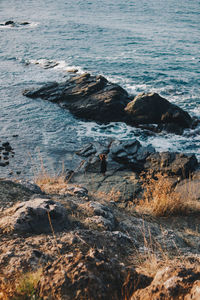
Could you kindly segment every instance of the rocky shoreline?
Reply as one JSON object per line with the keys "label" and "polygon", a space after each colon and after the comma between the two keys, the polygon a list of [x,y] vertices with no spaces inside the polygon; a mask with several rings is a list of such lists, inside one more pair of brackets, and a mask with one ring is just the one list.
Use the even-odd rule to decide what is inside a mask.
{"label": "rocky shoreline", "polygon": [[[57,181],[52,182],[48,179],[44,185],[41,179],[36,183],[41,186],[25,181],[17,182],[0,179],[0,265],[1,269],[0,282],[0,299],[30,299],[34,295],[35,299],[141,299],[198,299],[200,284],[200,225],[199,221],[200,211],[200,196],[198,187],[200,182],[200,167],[194,155],[186,155],[178,153],[157,153],[152,146],[143,147],[136,139],[128,142],[115,141],[104,145],[97,143],[87,145],[77,152],[77,170],[66,170],[62,175],[62,184]],[[145,177],[155,178],[157,173],[165,175],[170,182],[170,186],[181,194],[185,202],[195,201],[196,205],[194,210],[191,205],[188,211],[157,217],[136,209],[139,202],[143,197]],[[37,282],[30,298],[17,288],[26,274],[34,274],[39,271]]]}
{"label": "rocky shoreline", "polygon": [[[166,299],[200,299],[200,189],[200,165],[195,155],[172,152],[158,152],[150,145],[144,146],[136,139],[126,141],[112,140],[103,143],[95,142],[86,145],[75,153],[75,169],[65,169],[59,176],[52,178],[45,174],[34,182],[24,180],[14,180],[0,179],[0,299],[97,299],[101,300],[114,299],[125,300]],[[64,83],[51,83],[37,90],[23,92],[28,97],[38,97],[55,102],[68,109],[77,117],[100,122],[122,121],[133,126],[144,126],[155,131],[164,130],[181,134],[184,129],[196,126],[197,122],[188,113],[156,94],[139,95],[132,99],[124,89],[107,81],[103,76],[84,75],[73,77]],[[15,154],[9,142],[2,142],[0,167],[7,167],[10,156]],[[24,287],[28,279],[29,289]]]}

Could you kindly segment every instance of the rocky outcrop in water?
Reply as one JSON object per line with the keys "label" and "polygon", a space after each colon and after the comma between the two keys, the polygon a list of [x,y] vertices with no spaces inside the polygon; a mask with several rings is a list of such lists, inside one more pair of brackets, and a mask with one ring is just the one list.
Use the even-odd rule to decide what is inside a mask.
{"label": "rocky outcrop in water", "polygon": [[11,27],[24,26],[31,24],[30,23],[26,21],[22,22],[16,22],[12,20],[7,20],[9,21],[4,22],[6,23],[0,24],[2,26],[13,26]]}
{"label": "rocky outcrop in water", "polygon": [[180,134],[184,128],[189,128],[193,122],[189,114],[167,100],[155,93],[143,94],[136,96],[133,101],[126,91],[118,85],[110,82],[102,76],[93,76],[87,73],[74,77],[64,82],[60,83],[55,82],[47,84],[41,88],[30,91],[24,91],[24,95],[31,98],[40,98],[57,103],[63,107],[68,109],[76,116],[88,120],[94,120],[99,122],[103,122],[121,121],[134,126],[137,126],[141,124],[159,124],[155,130],[159,131],[163,129],[172,132]]}
{"label": "rocky outcrop in water", "polygon": [[14,157],[15,153],[9,142],[2,142],[2,144],[0,140],[0,167],[5,167],[9,165],[9,161],[10,157]]}
{"label": "rocky outcrop in water", "polygon": [[111,83],[106,80],[103,76],[92,76],[88,73],[77,77],[73,77],[65,82],[60,84],[55,82],[44,86],[38,90],[32,91],[24,92],[24,95],[28,97],[35,98],[39,97],[50,101],[58,103],[62,106],[70,110],[75,116],[86,119],[90,120],[94,120],[102,122],[123,121],[124,113],[124,109],[129,101],[128,94],[126,91],[116,84]]}
{"label": "rocky outcrop in water", "polygon": [[[176,125],[181,128],[187,128],[191,126],[192,120],[189,114],[177,106],[171,103],[164,98],[160,96],[156,93],[150,93],[146,94],[142,93],[135,97],[133,101],[130,102],[125,109],[129,117],[130,124],[168,124],[169,127],[171,123],[172,124]],[[174,127],[174,131],[175,129],[177,127]]]}

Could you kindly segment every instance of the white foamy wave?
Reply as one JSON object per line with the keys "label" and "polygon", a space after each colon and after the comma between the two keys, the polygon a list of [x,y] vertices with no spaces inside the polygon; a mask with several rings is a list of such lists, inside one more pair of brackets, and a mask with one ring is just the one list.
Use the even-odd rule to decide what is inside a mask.
{"label": "white foamy wave", "polygon": [[84,136],[90,137],[96,139],[94,140],[98,140],[99,137],[106,138],[112,138],[126,140],[124,139],[134,138],[134,128],[125,124],[125,123],[118,122],[118,123],[113,122],[108,124],[98,124],[94,122],[80,122],[78,127],[77,130],[77,135],[79,139]]}
{"label": "white foamy wave", "polygon": [[62,60],[55,60],[41,59],[35,60],[37,59],[34,59],[30,60],[25,60],[24,63],[28,65],[29,64],[34,64],[39,66],[44,69],[52,69],[61,71],[70,73],[74,73],[83,74],[84,72],[84,71],[81,67],[72,65],[69,65],[66,61]]}

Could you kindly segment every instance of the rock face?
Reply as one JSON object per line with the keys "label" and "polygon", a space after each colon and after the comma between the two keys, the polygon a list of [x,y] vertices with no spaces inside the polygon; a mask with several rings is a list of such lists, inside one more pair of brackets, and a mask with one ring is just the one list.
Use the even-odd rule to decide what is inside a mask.
{"label": "rock face", "polygon": [[192,123],[192,120],[188,113],[184,111],[176,105],[172,104],[167,100],[163,98],[156,93],[150,93],[146,94],[142,93],[135,97],[134,100],[129,103],[125,109],[125,110],[129,116],[130,123],[135,124],[155,124],[153,123],[159,124],[161,123],[176,124],[181,127],[184,128],[190,127]]}
{"label": "rock face", "polygon": [[0,228],[2,232],[7,231],[11,231],[23,233],[36,233],[36,234],[52,232],[51,224],[54,231],[59,231],[67,227],[68,223],[67,214],[65,208],[58,202],[48,199],[37,198],[29,201],[16,204],[15,206],[8,211],[5,211],[5,216],[2,217],[0,223]]}
{"label": "rock face", "polygon": [[24,95],[31,98],[35,98],[39,97],[43,99],[58,103],[63,107],[67,108],[76,116],[84,119],[102,122],[122,121],[132,125],[147,124],[165,124],[165,126],[160,126],[158,130],[164,129],[168,131],[180,134],[184,128],[189,128],[192,124],[192,120],[188,113],[155,93],[141,94],[135,97],[133,101],[126,91],[118,85],[110,82],[102,76],[93,76],[87,73],[80,76],[74,77],[63,83],[54,82],[32,91],[24,91]]}
{"label": "rock face", "polygon": [[85,164],[83,166],[85,172],[100,173],[101,169],[102,162],[101,155],[105,155],[106,168],[105,172],[112,172],[118,170],[131,170],[138,171],[143,169],[144,163],[149,155],[155,153],[155,149],[150,145],[146,147],[141,145],[139,141],[134,139],[127,141],[121,141],[115,140],[110,143],[106,145],[103,145],[99,143],[91,143],[87,145],[82,149],[76,153],[78,155],[82,157],[86,158]]}
{"label": "rock face", "polygon": [[165,173],[169,175],[178,175],[184,178],[189,176],[191,172],[197,168],[198,166],[198,162],[195,156],[195,155],[167,152],[164,152],[160,153],[156,153],[149,155],[144,166],[147,169],[149,169],[154,172],[158,172]]}
{"label": "rock face", "polygon": [[[54,262],[51,267],[46,267],[39,283],[40,297],[47,299],[51,293],[54,295],[55,299],[61,295],[61,299],[97,299],[101,300],[114,299],[121,299],[125,293],[129,296],[134,289],[143,286],[152,280],[146,276],[137,274],[134,268],[126,268],[115,259],[108,259],[103,251],[99,251],[95,249],[91,249],[84,255],[79,252],[75,254],[71,253]],[[126,285],[123,284],[126,280]]]}
{"label": "rock face", "polygon": [[144,289],[138,290],[131,298],[131,300],[146,300],[150,299],[154,300],[159,299],[183,299],[187,300],[192,299],[198,300],[200,296],[199,287],[200,276],[200,272],[193,268],[189,269],[184,267],[166,267],[158,271],[151,284],[151,285]]}
{"label": "rock face", "polygon": [[[128,141],[121,141],[115,140],[109,143],[103,145],[97,142],[88,144],[76,153],[79,158],[78,162],[82,159],[82,165],[78,172],[71,171],[72,176],[70,177],[69,182],[81,185],[94,192],[105,193],[114,201],[123,200],[124,202],[131,201],[137,198],[141,191],[141,183],[140,176],[141,172],[149,173],[147,172],[167,174],[176,177],[187,178],[198,166],[198,162],[195,155],[168,152],[156,153],[154,148],[150,145],[142,146],[138,140],[133,139]],[[101,156],[105,155],[105,160],[103,163],[107,166],[103,173]]]}
{"label": "rock face", "polygon": [[50,101],[58,103],[64,107],[69,109],[75,116],[86,119],[90,120],[94,120],[103,122],[118,121],[123,121],[124,109],[129,101],[128,95],[126,91],[116,84],[111,83],[106,80],[103,76],[92,76],[87,73],[77,77],[73,77],[65,82],[59,84],[55,82],[50,84],[48,84],[37,90],[33,91],[24,92],[24,95],[28,97],[35,98],[39,97]]}

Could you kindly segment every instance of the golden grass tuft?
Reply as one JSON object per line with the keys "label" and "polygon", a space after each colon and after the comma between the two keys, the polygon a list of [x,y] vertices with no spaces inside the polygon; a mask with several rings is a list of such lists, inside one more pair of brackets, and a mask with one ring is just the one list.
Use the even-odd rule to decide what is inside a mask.
{"label": "golden grass tuft", "polygon": [[35,179],[35,183],[40,187],[42,191],[48,194],[59,194],[61,190],[67,188],[67,181],[66,183],[65,178],[63,175],[57,176],[59,175],[53,175],[53,176],[46,173],[42,173],[44,174],[39,174],[37,178]]}
{"label": "golden grass tuft", "polygon": [[0,289],[0,299],[5,300],[11,299],[12,300],[24,300],[33,299],[38,300],[42,299],[37,295],[37,286],[41,276],[42,272],[42,268],[41,268],[37,270],[37,271],[24,274],[17,274],[20,276],[13,278],[12,277],[12,281],[8,281],[3,284],[1,282]]}
{"label": "golden grass tuft", "polygon": [[168,176],[158,173],[153,177],[149,173],[143,180],[142,185],[143,191],[144,189],[143,197],[135,208],[137,212],[150,214],[156,217],[168,216],[173,215],[184,215],[193,212],[200,212],[200,203],[196,200],[191,200],[189,194],[187,200],[183,198],[181,194],[177,192],[173,186],[172,182]]}

